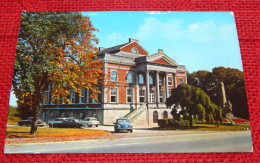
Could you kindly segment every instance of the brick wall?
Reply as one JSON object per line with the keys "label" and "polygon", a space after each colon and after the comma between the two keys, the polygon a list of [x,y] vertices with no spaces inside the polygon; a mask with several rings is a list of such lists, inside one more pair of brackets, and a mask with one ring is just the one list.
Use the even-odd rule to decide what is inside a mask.
{"label": "brick wall", "polygon": [[132,51],[131,52],[132,48],[136,47],[135,48],[137,49],[138,53],[138,54],[142,54],[148,56],[148,53],[140,46],[135,42],[132,43],[126,46],[121,48],[120,51],[122,51],[131,53]]}

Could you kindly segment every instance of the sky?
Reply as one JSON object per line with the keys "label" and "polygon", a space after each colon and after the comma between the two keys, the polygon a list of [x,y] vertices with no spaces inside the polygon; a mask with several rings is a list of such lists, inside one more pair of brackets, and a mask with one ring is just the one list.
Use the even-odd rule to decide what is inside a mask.
{"label": "sky", "polygon": [[[235,68],[242,71],[242,65],[240,52],[234,16],[233,12],[167,12],[149,11],[145,12],[113,11],[110,12],[102,11],[100,12],[81,12],[85,16],[89,16],[94,27],[100,31],[96,33],[96,36],[99,40],[98,47],[109,47],[129,42],[129,38],[133,38],[139,40],[139,44],[149,53],[149,55],[157,53],[159,49],[163,49],[165,54],[176,61],[179,65],[185,65],[187,69],[190,73],[200,70],[206,70],[210,71],[215,67],[221,66]],[[16,101],[15,96],[11,93],[9,105],[16,106]]]}

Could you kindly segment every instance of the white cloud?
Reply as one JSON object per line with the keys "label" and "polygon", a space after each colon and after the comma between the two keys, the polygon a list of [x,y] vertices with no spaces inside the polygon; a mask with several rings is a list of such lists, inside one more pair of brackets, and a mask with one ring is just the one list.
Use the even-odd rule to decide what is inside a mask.
{"label": "white cloud", "polygon": [[89,16],[96,16],[100,14],[97,12],[87,12],[85,13]]}
{"label": "white cloud", "polygon": [[157,40],[162,39],[166,39],[170,41],[174,41],[185,40],[195,42],[208,42],[213,41],[217,39],[231,39],[233,35],[234,28],[235,27],[229,24],[228,24],[220,26],[216,26],[212,21],[194,22],[189,24],[185,24],[184,20],[172,19],[164,22],[159,20],[158,19],[153,17],[150,17],[144,20],[144,24],[140,25],[137,32],[135,33],[134,38],[136,38],[142,40],[148,40],[155,39]]}

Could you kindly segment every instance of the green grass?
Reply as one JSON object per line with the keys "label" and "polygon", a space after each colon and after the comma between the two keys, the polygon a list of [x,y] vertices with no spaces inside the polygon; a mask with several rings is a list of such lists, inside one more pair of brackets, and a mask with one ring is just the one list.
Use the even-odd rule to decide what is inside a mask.
{"label": "green grass", "polygon": [[235,126],[229,125],[221,125],[218,127],[215,126],[215,124],[194,124],[193,127],[188,127],[182,130],[193,131],[237,131],[246,130],[250,129],[250,125],[233,125]]}

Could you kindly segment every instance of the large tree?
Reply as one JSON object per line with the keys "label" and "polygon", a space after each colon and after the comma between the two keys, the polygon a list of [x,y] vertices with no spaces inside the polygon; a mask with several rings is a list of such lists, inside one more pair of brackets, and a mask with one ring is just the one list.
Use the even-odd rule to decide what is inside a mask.
{"label": "large tree", "polygon": [[232,103],[233,107],[233,114],[236,116],[243,118],[249,118],[249,114],[248,110],[246,93],[244,81],[243,72],[237,69],[221,67],[217,67],[213,68],[212,72],[199,70],[188,75],[188,83],[193,86],[201,88],[204,91],[208,94],[213,102],[217,103],[218,101],[218,96],[217,94],[219,87],[220,82],[223,82],[225,87],[226,97],[229,98]]}
{"label": "large tree", "polygon": [[82,16],[80,12],[23,12],[22,15],[16,54],[15,64],[14,68],[12,84],[14,92],[18,100],[18,105],[26,107],[32,110],[34,116],[30,134],[36,134],[40,110],[43,106],[43,101],[48,99],[44,96],[44,91],[50,84],[51,90],[52,102],[59,103],[70,102],[69,95],[71,90],[72,90],[80,94],[82,88],[89,89],[92,97],[96,98],[96,94],[101,92],[97,88],[98,81],[102,80],[103,72],[101,68],[103,66],[103,62],[98,59],[96,55],[97,50],[96,45],[99,42],[94,33],[98,30],[93,27],[89,17]]}
{"label": "large tree", "polygon": [[[172,112],[171,112],[174,118],[177,119],[181,117],[179,116],[182,116],[184,120],[189,120],[190,125],[192,128],[192,118],[197,116],[202,123],[205,119],[208,122],[214,122],[215,120],[219,121],[222,120],[222,115],[221,117],[222,110],[221,108],[213,103],[205,92],[199,88],[191,86],[187,84],[181,84],[176,88],[171,91],[172,95],[166,100],[166,103],[167,107],[174,105]],[[177,114],[177,109],[179,105],[181,107],[181,111]]]}

